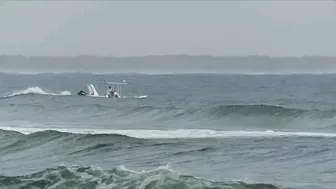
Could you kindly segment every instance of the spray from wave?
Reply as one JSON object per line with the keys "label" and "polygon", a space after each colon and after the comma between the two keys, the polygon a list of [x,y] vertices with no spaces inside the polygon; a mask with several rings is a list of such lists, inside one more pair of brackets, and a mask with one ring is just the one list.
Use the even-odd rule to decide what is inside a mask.
{"label": "spray from wave", "polygon": [[4,98],[15,97],[15,96],[28,95],[70,95],[72,94],[68,91],[63,91],[58,94],[54,93],[49,93],[36,86],[37,87],[32,87],[22,90],[5,95]]}
{"label": "spray from wave", "polygon": [[121,189],[152,189],[163,188],[186,189],[208,189],[212,188],[225,189],[253,189],[257,188],[270,189],[280,189],[280,186],[276,186],[271,184],[258,183],[256,184],[252,183],[250,184],[242,182],[224,181],[218,182],[197,178],[193,176],[179,174],[171,169],[168,165],[152,170],[140,172],[129,170],[123,166],[110,170],[103,170],[99,168],[74,166],[69,167],[65,166],[60,166],[57,168],[46,169],[46,170],[29,175],[12,177],[10,176],[0,176],[0,186],[7,188],[34,188],[38,189],[61,188],[75,188],[98,189],[106,189],[110,188]]}

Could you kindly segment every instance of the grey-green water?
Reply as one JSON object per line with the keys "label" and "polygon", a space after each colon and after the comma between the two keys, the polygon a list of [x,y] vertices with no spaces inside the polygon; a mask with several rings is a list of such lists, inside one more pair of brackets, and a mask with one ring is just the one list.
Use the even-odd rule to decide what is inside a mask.
{"label": "grey-green water", "polygon": [[[1,74],[0,79],[1,89],[0,114],[0,188],[174,188],[268,188],[317,188],[330,189],[336,186],[335,169],[336,121],[336,75],[290,75],[284,76],[262,75],[119,75],[64,74],[16,75]],[[100,83],[100,79],[116,81],[126,80],[128,84],[122,93],[129,98],[117,99],[97,98],[76,96],[77,91],[86,90],[86,84],[93,83],[101,94],[105,94],[107,86]]]}

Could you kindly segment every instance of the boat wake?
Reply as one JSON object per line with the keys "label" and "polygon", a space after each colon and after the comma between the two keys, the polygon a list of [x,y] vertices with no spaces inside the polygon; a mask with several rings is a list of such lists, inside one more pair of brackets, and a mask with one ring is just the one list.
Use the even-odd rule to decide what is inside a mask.
{"label": "boat wake", "polygon": [[[0,98],[4,99],[14,97],[28,95],[38,95],[55,96],[78,96],[76,95],[72,95],[72,93],[68,91],[62,91],[59,93],[47,92],[39,87],[37,86],[33,87],[30,87],[26,89],[20,90],[18,90],[14,92],[6,94]],[[141,95],[137,96],[122,96],[121,99],[144,99],[148,97],[148,95]],[[107,98],[107,96],[99,95],[95,95],[97,96],[86,96],[88,97]]]}

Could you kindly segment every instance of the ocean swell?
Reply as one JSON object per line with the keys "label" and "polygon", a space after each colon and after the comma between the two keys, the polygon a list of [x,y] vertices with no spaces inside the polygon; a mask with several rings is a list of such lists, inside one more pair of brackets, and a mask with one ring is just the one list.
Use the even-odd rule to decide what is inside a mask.
{"label": "ocean swell", "polygon": [[[87,112],[91,107],[95,111],[110,111],[118,110],[117,116],[125,116],[140,115],[144,114],[148,115],[157,116],[161,118],[182,118],[189,117],[205,119],[217,119],[230,116],[258,116],[281,117],[295,118],[300,117],[304,117],[313,119],[324,118],[331,118],[336,117],[336,109],[319,110],[317,109],[313,110],[307,109],[290,108],[276,105],[260,104],[220,104],[213,105],[209,104],[206,106],[198,107],[186,106],[180,107],[176,105],[163,106],[153,105],[140,105],[134,106],[130,105],[116,106],[117,105],[100,101],[96,98],[92,101],[85,101],[85,103],[67,105],[68,103],[59,104],[64,110],[77,112],[76,110],[85,108]],[[31,87],[26,89],[10,93],[2,97],[2,99],[27,95],[40,96],[53,96],[57,99],[57,96],[74,96],[68,91],[64,91],[57,93],[47,92],[38,87]],[[11,103],[11,106],[23,107],[32,106],[36,106],[36,104],[15,104]],[[40,106],[39,108],[49,108]]]}
{"label": "ocean swell", "polygon": [[[50,141],[55,139],[68,137],[72,139],[78,138],[85,139],[90,139],[107,138],[115,140],[128,140],[130,141],[138,139],[174,139],[179,138],[183,139],[192,138],[196,139],[203,138],[228,138],[232,137],[249,138],[270,138],[289,137],[330,138],[336,137],[336,133],[311,132],[295,131],[297,132],[279,131],[268,130],[262,131],[254,131],[232,130],[224,131],[220,130],[198,129],[176,129],[164,130],[134,129],[116,130],[118,129],[67,129],[61,128],[57,129],[45,128],[31,128],[9,127],[0,127],[0,135],[6,135],[1,132],[10,132],[15,131],[26,135],[14,134],[14,136],[18,136],[17,139],[24,140],[28,140],[22,143],[38,140],[43,140]],[[13,135],[8,135],[0,139],[5,140],[9,137],[14,140],[14,137],[10,137]]]}
{"label": "ocean swell", "polygon": [[[7,95],[0,102],[3,109],[0,116],[4,123],[16,124],[11,120],[27,120],[27,122],[42,122],[51,124],[61,122],[58,120],[65,120],[70,121],[79,125],[86,124],[95,125],[95,127],[102,125],[111,125],[120,128],[133,128],[138,125],[148,125],[151,127],[169,127],[180,128],[181,124],[186,128],[203,128],[204,125],[210,129],[228,129],[232,130],[246,128],[257,130],[301,130],[307,128],[318,127],[318,130],[331,131],[335,131],[336,119],[336,108],[324,109],[305,109],[297,107],[293,107],[265,104],[247,104],[249,103],[236,104],[228,102],[222,103],[214,103],[196,104],[178,99],[182,103],[160,103],[155,101],[155,98],[142,101],[126,99],[114,100],[103,98],[84,98],[75,96],[65,92],[58,93],[48,93],[37,87],[38,88],[31,88]],[[50,98],[40,97],[50,95]],[[53,127],[48,125],[49,128],[57,128],[57,126]],[[27,96],[24,98],[19,98],[22,96]],[[41,117],[42,112],[44,116]]]}
{"label": "ocean swell", "polygon": [[122,166],[111,170],[103,170],[99,168],[75,166],[60,166],[56,168],[50,168],[43,171],[28,175],[22,176],[0,176],[0,186],[9,189],[25,188],[46,189],[74,188],[87,189],[156,189],[160,188],[171,189],[247,189],[279,189],[282,187],[264,183],[251,183],[227,181],[218,182],[197,178],[193,176],[180,174],[174,171],[167,166],[162,167],[152,170],[139,172],[126,169]]}

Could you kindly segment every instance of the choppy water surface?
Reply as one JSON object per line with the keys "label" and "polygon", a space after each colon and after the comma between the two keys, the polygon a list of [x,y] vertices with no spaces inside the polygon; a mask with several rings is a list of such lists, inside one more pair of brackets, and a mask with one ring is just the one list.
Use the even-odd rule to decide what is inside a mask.
{"label": "choppy water surface", "polygon": [[[0,79],[0,152],[0,188],[184,188],[241,188],[258,189],[295,188],[335,188],[336,184],[335,152],[336,140],[336,87],[336,75],[306,75],[286,76],[258,75],[253,76],[235,75],[95,75],[71,74],[11,75],[1,74]],[[101,79],[112,81],[126,80],[128,85],[123,88],[122,99],[97,98],[76,96],[77,91],[87,90],[86,84],[94,84],[102,96],[108,87],[100,82]]]}

